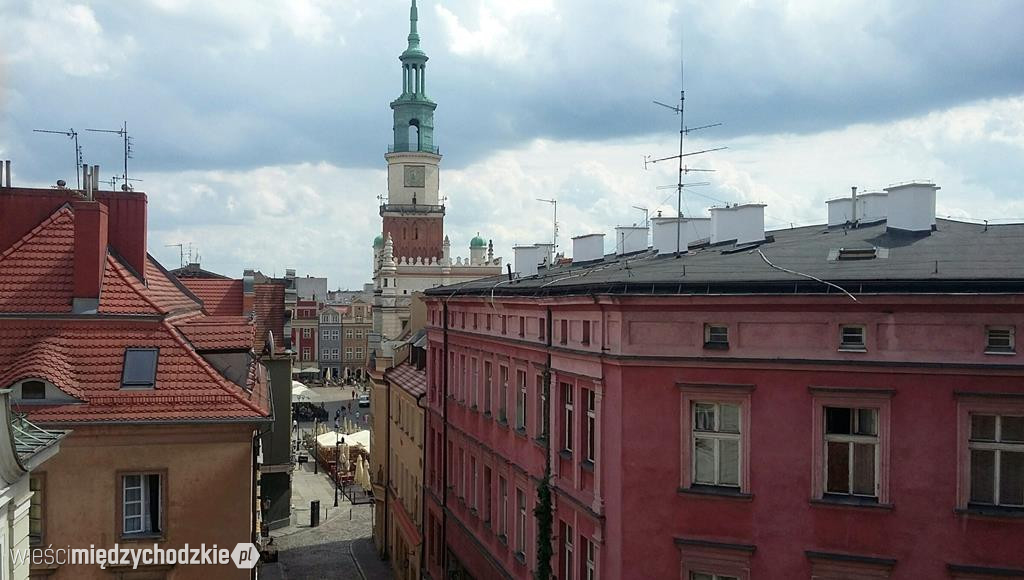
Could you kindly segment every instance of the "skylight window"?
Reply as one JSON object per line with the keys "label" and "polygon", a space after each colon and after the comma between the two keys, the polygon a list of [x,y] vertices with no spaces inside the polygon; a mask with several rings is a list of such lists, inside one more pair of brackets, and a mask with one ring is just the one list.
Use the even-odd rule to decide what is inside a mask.
{"label": "skylight window", "polygon": [[854,260],[863,260],[874,259],[877,255],[877,249],[873,247],[871,248],[840,248],[838,254],[837,259],[841,261]]}
{"label": "skylight window", "polygon": [[158,349],[154,348],[128,348],[125,352],[122,380],[122,388],[129,388],[142,389],[155,387]]}

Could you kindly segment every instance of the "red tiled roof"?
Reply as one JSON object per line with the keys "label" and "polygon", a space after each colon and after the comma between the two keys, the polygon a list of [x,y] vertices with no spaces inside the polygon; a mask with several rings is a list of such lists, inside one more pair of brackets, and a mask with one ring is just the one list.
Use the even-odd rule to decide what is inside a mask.
{"label": "red tiled roof", "polygon": [[202,301],[204,309],[207,313],[213,316],[238,316],[243,315],[243,280],[200,278],[180,278],[180,282]]}
{"label": "red tiled roof", "polygon": [[178,328],[198,351],[216,350],[248,350],[254,346],[255,326],[245,316],[202,316],[177,324]]}
{"label": "red tiled roof", "polygon": [[[50,319],[4,320],[0,325],[0,369],[0,385],[8,386],[25,378],[40,378],[50,382],[83,400],[87,404],[65,404],[49,406],[23,406],[31,420],[44,423],[55,422],[141,420],[182,420],[267,417],[269,413],[266,385],[255,362],[250,370],[249,392],[227,380],[195,352],[169,322],[90,319],[60,320]],[[129,390],[120,388],[125,348],[159,348],[155,389]],[[64,363],[53,365],[53,358],[63,359]]]}
{"label": "red tiled roof", "polygon": [[145,277],[149,295],[155,304],[166,313],[177,313],[190,310],[198,310],[202,307],[197,300],[187,294],[172,278],[151,256],[147,256]]}
{"label": "red tiled roof", "polygon": [[108,254],[103,279],[99,308],[99,312],[105,314],[162,314],[161,310],[151,299],[147,297],[145,288],[130,271],[112,256]]}
{"label": "red tiled roof", "polygon": [[69,208],[63,206],[0,254],[0,312],[70,312],[73,292],[74,229],[73,214]]}
{"label": "red tiled roof", "polygon": [[425,394],[427,385],[427,375],[425,371],[419,370],[412,364],[406,362],[389,369],[385,371],[385,378],[393,384],[401,388],[415,397]]}
{"label": "red tiled roof", "polygon": [[256,327],[256,333],[254,337],[254,347],[257,352],[261,352],[267,331],[272,331],[276,350],[280,352],[284,350],[284,330],[285,314],[284,299],[285,289],[282,283],[269,282],[254,284],[254,301],[253,305]]}

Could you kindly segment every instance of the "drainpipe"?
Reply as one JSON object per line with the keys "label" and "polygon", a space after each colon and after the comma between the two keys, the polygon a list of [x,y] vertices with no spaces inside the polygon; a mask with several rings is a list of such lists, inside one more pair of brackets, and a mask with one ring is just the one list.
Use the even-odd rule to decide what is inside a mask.
{"label": "drainpipe", "polygon": [[[421,536],[419,560],[420,577],[422,578],[424,574],[426,562],[426,542],[425,544],[426,534],[425,526],[426,518],[426,494],[421,492],[420,520],[419,525]],[[428,410],[423,403],[426,392],[417,396],[416,401],[417,407],[423,409],[424,417],[422,424],[421,444],[422,450],[422,463],[424,470],[421,475],[424,480],[426,478],[427,458],[427,423],[426,419]],[[421,484],[422,489],[426,487],[426,484]]]}

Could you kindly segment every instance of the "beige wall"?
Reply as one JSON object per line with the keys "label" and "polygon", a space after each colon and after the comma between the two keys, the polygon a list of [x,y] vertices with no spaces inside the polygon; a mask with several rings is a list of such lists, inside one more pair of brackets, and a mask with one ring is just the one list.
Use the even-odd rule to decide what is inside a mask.
{"label": "beige wall", "polygon": [[[202,543],[232,550],[237,543],[251,541],[253,499],[252,494],[252,425],[226,425],[124,426],[78,426],[61,445],[61,452],[36,471],[45,473],[43,545],[58,547],[112,547],[117,542],[123,547],[151,547],[155,540],[121,540],[118,502],[121,472],[151,471],[164,473],[164,539],[155,541],[163,548],[198,547]],[[249,571],[229,566],[177,565],[167,571],[165,578],[173,580],[218,578],[242,580],[249,577]],[[115,576],[94,566],[64,566],[51,577],[58,579],[110,579]]]}
{"label": "beige wall", "polygon": [[[416,398],[406,391],[392,384],[391,419],[391,473],[389,489],[389,550],[392,566],[398,579],[418,578],[422,530],[423,434],[424,416],[423,409],[417,406]],[[414,537],[409,534],[406,526],[401,524],[398,520],[409,522],[418,531]],[[407,560],[400,552],[404,549]]]}

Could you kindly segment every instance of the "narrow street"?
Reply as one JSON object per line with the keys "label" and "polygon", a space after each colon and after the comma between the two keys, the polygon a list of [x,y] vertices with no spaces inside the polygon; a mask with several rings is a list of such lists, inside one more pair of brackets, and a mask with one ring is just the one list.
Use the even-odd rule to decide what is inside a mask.
{"label": "narrow street", "polygon": [[[294,468],[292,484],[292,525],[270,532],[278,551],[278,562],[261,565],[260,578],[270,580],[338,579],[371,580],[389,580],[393,578],[388,564],[378,558],[372,539],[373,504],[353,505],[338,493],[338,507],[334,507],[335,489],[330,477],[322,470],[314,474],[313,463],[301,463]],[[352,388],[315,388],[323,400],[333,422],[334,410],[344,405],[350,410],[348,416],[354,420]],[[320,526],[310,527],[310,501],[320,501]],[[313,423],[299,424],[301,433],[313,428]],[[356,407],[362,419],[370,409]]]}

